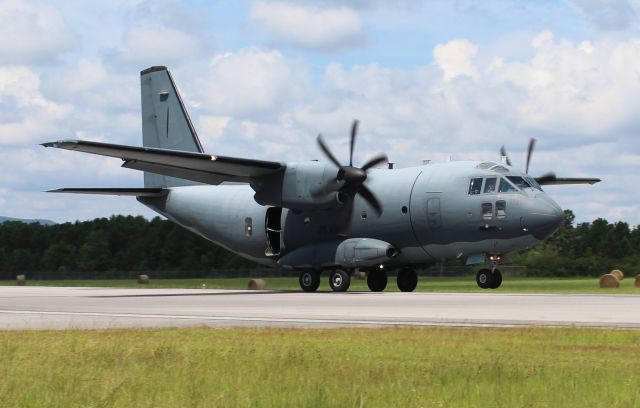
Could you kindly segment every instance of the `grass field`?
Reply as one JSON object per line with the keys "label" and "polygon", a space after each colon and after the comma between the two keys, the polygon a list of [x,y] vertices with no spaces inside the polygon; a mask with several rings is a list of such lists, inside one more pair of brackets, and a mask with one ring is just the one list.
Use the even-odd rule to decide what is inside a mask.
{"label": "grass field", "polygon": [[0,407],[237,407],[333,406],[411,407],[416,406],[458,407],[640,407],[640,331],[583,329],[468,329],[434,328],[336,329],[197,329],[78,331],[46,331],[0,332]]}
{"label": "grass field", "polygon": [[[551,278],[515,278],[506,276],[501,287],[494,292],[501,293],[560,293],[575,294],[579,293],[590,294],[640,294],[640,288],[635,287],[633,278],[625,278],[618,289],[599,289],[597,278],[573,278],[569,279]],[[61,286],[134,287],[163,288],[202,288],[203,283],[208,289],[246,289],[249,278],[209,279],[156,279],[152,277],[149,285],[138,285],[134,279],[126,280],[28,280],[27,285]],[[427,292],[488,292],[477,287],[474,277],[450,278],[421,277],[417,290]],[[268,289],[279,290],[300,290],[297,278],[265,278]],[[352,280],[350,291],[369,291],[364,280]],[[324,275],[319,290],[329,291],[328,277]],[[397,291],[394,278],[390,276],[387,291]],[[0,285],[15,285],[15,281],[0,281]]]}

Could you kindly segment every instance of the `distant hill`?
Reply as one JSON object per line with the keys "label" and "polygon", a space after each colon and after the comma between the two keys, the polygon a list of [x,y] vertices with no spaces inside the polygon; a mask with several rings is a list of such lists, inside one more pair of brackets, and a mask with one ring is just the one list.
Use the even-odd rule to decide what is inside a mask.
{"label": "distant hill", "polygon": [[38,223],[42,225],[53,225],[57,224],[53,221],[44,219],[24,219],[14,218],[10,217],[0,216],[0,224],[1,224],[8,221],[17,221],[27,223]]}

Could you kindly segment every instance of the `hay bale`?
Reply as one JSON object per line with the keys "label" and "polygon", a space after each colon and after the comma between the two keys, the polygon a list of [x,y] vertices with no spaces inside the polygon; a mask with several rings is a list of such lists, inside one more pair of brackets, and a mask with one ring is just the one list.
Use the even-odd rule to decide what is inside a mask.
{"label": "hay bale", "polygon": [[358,280],[362,280],[366,279],[366,273],[363,271],[359,271],[354,272],[352,276],[354,279]]}
{"label": "hay bale", "polygon": [[635,278],[635,286],[640,288],[640,274],[638,274]]}
{"label": "hay bale", "polygon": [[26,284],[26,275],[22,274],[16,276],[16,285],[21,286],[25,286]]}
{"label": "hay bale", "polygon": [[145,274],[141,275],[138,275],[137,282],[139,284],[148,284],[149,282],[149,276]]}
{"label": "hay bale", "polygon": [[248,289],[253,290],[261,290],[266,288],[266,281],[262,279],[251,279],[248,284]]}
{"label": "hay bale", "polygon": [[600,278],[599,282],[600,288],[618,288],[620,284],[618,279],[615,275],[611,274],[605,274]]}
{"label": "hay bale", "polygon": [[623,280],[624,276],[624,274],[621,270],[617,269],[614,269],[609,273],[617,277],[619,281]]}

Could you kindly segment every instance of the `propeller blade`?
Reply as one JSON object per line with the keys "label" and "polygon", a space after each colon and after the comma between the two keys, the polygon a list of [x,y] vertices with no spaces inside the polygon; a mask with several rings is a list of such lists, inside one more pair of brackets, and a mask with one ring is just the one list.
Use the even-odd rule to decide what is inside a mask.
{"label": "propeller blade", "polygon": [[319,146],[324,153],[338,168],[342,168],[342,166],[332,153],[324,141],[321,134],[319,134],[317,140],[317,142]]}
{"label": "propeller blade", "polygon": [[324,185],[310,191],[313,198],[317,198],[338,191],[344,186],[345,182],[344,180],[339,180],[335,179],[330,181]]}
{"label": "propeller blade", "polygon": [[511,166],[512,164],[506,152],[505,146],[503,145],[500,150],[501,157],[505,157],[507,165]]}
{"label": "propeller blade", "polygon": [[383,208],[381,204],[375,196],[365,185],[361,185],[356,192],[361,195],[364,200],[368,202],[368,203],[376,212],[379,218],[383,211]]}
{"label": "propeller blade", "polygon": [[529,167],[530,161],[532,154],[534,148],[536,143],[536,139],[535,138],[531,138],[529,142],[527,154],[527,157],[525,169],[525,173],[528,174]]}
{"label": "propeller blade", "polygon": [[359,122],[356,118],[353,122],[351,131],[350,146],[350,159],[349,166],[353,166],[353,155],[356,136]]}
{"label": "propeller blade", "polygon": [[538,183],[542,185],[546,184],[550,184],[554,182],[557,178],[555,173],[551,172],[548,172],[539,177],[535,177],[535,179]]}
{"label": "propeller blade", "polygon": [[388,163],[388,158],[386,154],[379,154],[381,155],[375,157],[367,162],[360,168],[364,171],[367,171],[368,169],[376,166],[382,163]]}

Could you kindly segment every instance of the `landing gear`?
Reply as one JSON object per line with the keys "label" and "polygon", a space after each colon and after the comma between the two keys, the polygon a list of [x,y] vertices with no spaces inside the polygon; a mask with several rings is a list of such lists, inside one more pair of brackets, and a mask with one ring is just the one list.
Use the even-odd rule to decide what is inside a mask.
{"label": "landing gear", "polygon": [[350,275],[346,272],[337,268],[330,273],[329,282],[331,289],[335,292],[343,292],[347,291],[350,285]]}
{"label": "landing gear", "polygon": [[502,282],[502,276],[499,270],[495,269],[493,272],[489,269],[482,269],[478,271],[476,277],[476,281],[478,286],[483,289],[496,289],[500,287]]}
{"label": "landing gear", "polygon": [[317,290],[319,286],[320,282],[320,273],[314,270],[305,270],[300,273],[299,278],[299,282],[300,286],[304,291],[309,292],[313,292]]}
{"label": "landing gear", "polygon": [[372,292],[382,292],[386,288],[388,280],[387,275],[385,271],[380,269],[373,269],[367,272],[367,284],[369,288]]}
{"label": "landing gear", "polygon": [[408,268],[403,268],[398,272],[397,279],[397,285],[400,291],[405,292],[412,292],[416,287],[418,282],[418,278],[417,274],[414,269]]}

